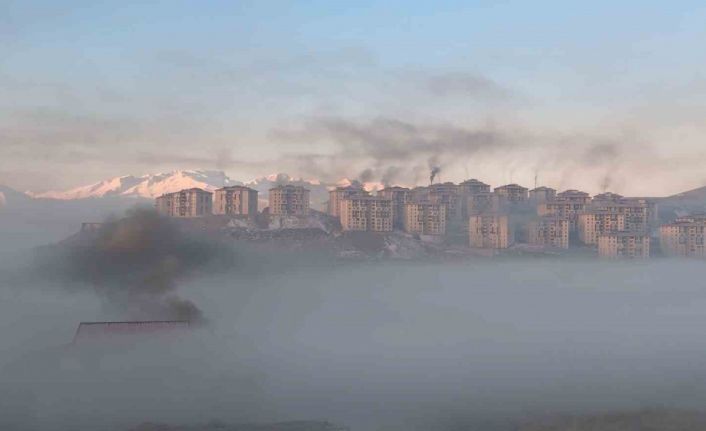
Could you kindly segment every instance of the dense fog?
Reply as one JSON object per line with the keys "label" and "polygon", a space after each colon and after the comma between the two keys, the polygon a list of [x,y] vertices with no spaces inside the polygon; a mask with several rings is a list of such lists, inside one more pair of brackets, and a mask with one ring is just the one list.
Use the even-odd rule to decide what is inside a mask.
{"label": "dense fog", "polygon": [[3,428],[30,429],[125,429],[142,422],[194,423],[326,419],[359,430],[386,429],[462,429],[469,424],[488,423],[498,427],[519,418],[550,413],[605,411],[650,407],[700,408],[706,400],[706,341],[702,331],[706,321],[706,266],[703,262],[658,259],[647,262],[608,263],[568,259],[479,259],[463,263],[344,263],[318,256],[254,255],[237,246],[232,266],[208,266],[181,280],[177,288],[180,297],[199,306],[208,324],[176,339],[143,339],[129,345],[71,346],[71,341],[79,321],[121,320],[121,311],[91,289],[72,289],[37,272],[31,250],[5,251],[0,272],[0,378],[3,386],[1,419]]}

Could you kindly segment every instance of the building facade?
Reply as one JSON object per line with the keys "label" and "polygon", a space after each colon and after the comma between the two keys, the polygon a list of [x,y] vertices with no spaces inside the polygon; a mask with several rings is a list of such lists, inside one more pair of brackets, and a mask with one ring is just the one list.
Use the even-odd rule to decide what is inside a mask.
{"label": "building facade", "polygon": [[155,207],[160,214],[171,217],[200,217],[212,214],[212,193],[202,189],[195,188],[186,189],[176,192],[165,194],[156,198],[155,203]]}
{"label": "building facade", "polygon": [[649,235],[645,233],[629,232],[613,232],[615,233],[602,234],[598,236],[598,254],[600,258],[617,259],[645,259],[650,257],[650,239]]}
{"label": "building facade", "polygon": [[578,223],[578,232],[580,241],[587,245],[596,245],[600,235],[624,231],[626,230],[626,219],[625,215],[605,210],[588,210],[579,214]]}
{"label": "building facade", "polygon": [[502,198],[507,202],[513,204],[526,202],[528,199],[528,189],[517,184],[509,184],[504,186],[496,187],[493,192]]}
{"label": "building facade", "polygon": [[546,187],[538,187],[529,191],[529,200],[531,204],[536,205],[544,202],[553,201],[556,197],[556,190],[552,188]]}
{"label": "building facade", "polygon": [[474,195],[480,193],[486,193],[490,192],[490,185],[476,179],[470,179],[462,182],[458,185],[458,190],[459,194],[468,195]]}
{"label": "building facade", "polygon": [[343,231],[358,231],[389,232],[393,230],[393,201],[382,197],[364,196],[351,196],[340,201],[340,220]]}
{"label": "building facade", "polygon": [[438,236],[445,235],[446,231],[446,205],[435,204],[428,202],[407,202],[404,207],[404,230],[409,233],[423,235],[433,235]]}
{"label": "building facade", "polygon": [[480,214],[469,216],[469,243],[470,247],[481,248],[504,249],[512,245],[514,241],[514,237],[510,223],[507,215],[499,214]]}
{"label": "building facade", "polygon": [[219,215],[224,215],[241,216],[253,218],[257,216],[258,208],[258,191],[244,186],[230,186],[215,190],[213,197],[213,213]]}
{"label": "building facade", "polygon": [[670,256],[706,258],[706,250],[704,245],[706,232],[706,215],[697,215],[693,216],[680,217],[673,222],[660,226],[660,247],[663,253]]}
{"label": "building facade", "polygon": [[354,184],[343,187],[337,187],[334,189],[329,191],[328,214],[338,218],[340,215],[340,204],[343,199],[355,196],[367,196],[370,194],[360,185]]}
{"label": "building facade", "polygon": [[301,186],[287,185],[283,185],[269,189],[269,214],[275,216],[305,216],[309,214],[309,190]]}
{"label": "building facade", "polygon": [[458,192],[458,185],[448,182],[446,183],[439,183],[433,184],[428,187],[428,200],[433,204],[446,206],[446,215],[447,221],[459,221],[463,219],[465,213],[460,196]]}
{"label": "building facade", "polygon": [[569,249],[569,220],[565,218],[555,217],[549,217],[544,217],[531,221],[528,225],[528,243],[532,245]]}
{"label": "building facade", "polygon": [[499,212],[500,208],[500,200],[499,196],[491,192],[482,192],[467,196],[467,216],[488,213],[492,213]]}
{"label": "building facade", "polygon": [[556,200],[560,201],[580,203],[583,204],[588,204],[591,200],[589,193],[573,189],[569,189],[559,193],[556,196]]}
{"label": "building facade", "polygon": [[393,204],[393,227],[399,229],[404,229],[405,210],[405,206],[407,202],[411,201],[411,196],[410,189],[404,187],[394,186],[392,187],[387,187],[379,191],[377,195],[383,198],[392,200]]}
{"label": "building facade", "polygon": [[644,199],[632,199],[624,198],[619,195],[606,193],[606,194],[595,196],[589,207],[593,209],[625,215],[625,230],[633,232],[639,232],[648,231],[655,222],[657,217],[655,205]]}

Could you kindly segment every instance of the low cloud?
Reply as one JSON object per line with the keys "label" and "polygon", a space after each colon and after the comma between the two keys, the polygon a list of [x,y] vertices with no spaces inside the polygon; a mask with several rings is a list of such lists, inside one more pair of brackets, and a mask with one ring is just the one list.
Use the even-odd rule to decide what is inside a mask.
{"label": "low cloud", "polygon": [[503,101],[511,99],[513,95],[511,91],[492,80],[484,76],[466,72],[453,72],[429,77],[427,84],[429,91],[434,95],[442,97],[460,97],[477,99],[485,101]]}

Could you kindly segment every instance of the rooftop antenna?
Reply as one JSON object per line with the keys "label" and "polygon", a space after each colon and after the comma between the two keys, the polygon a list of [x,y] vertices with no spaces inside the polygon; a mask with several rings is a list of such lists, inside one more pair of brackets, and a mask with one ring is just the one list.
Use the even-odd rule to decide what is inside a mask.
{"label": "rooftop antenna", "polygon": [[537,172],[535,172],[534,181],[534,188],[536,189],[538,185],[538,176]]}

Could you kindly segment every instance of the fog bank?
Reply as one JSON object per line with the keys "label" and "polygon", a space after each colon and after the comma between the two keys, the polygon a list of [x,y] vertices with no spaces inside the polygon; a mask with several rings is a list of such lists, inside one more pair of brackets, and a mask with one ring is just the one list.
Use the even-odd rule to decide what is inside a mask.
{"label": "fog bank", "polygon": [[[209,272],[184,281],[178,288],[179,296],[198,305],[210,322],[208,327],[162,349],[155,343],[137,344],[127,349],[97,349],[98,368],[71,367],[56,347],[69,342],[79,321],[109,318],[99,298],[85,291],[68,292],[47,281],[23,286],[21,277],[1,281],[0,327],[2,378],[27,389],[27,410],[21,420],[31,419],[46,429],[67,429],[79,422],[117,427],[146,420],[183,423],[205,422],[209,420],[242,421],[325,419],[361,430],[386,429],[457,429],[462,424],[484,422],[497,423],[547,413],[604,411],[658,406],[700,409],[706,399],[706,341],[701,333],[706,320],[705,267],[702,262],[661,260],[631,263],[609,263],[562,260],[480,260],[464,264],[332,264],[328,261],[292,264],[270,255],[258,265],[236,265],[230,270]],[[35,358],[42,357],[41,373],[34,372]],[[28,384],[21,375],[35,375]]]}

